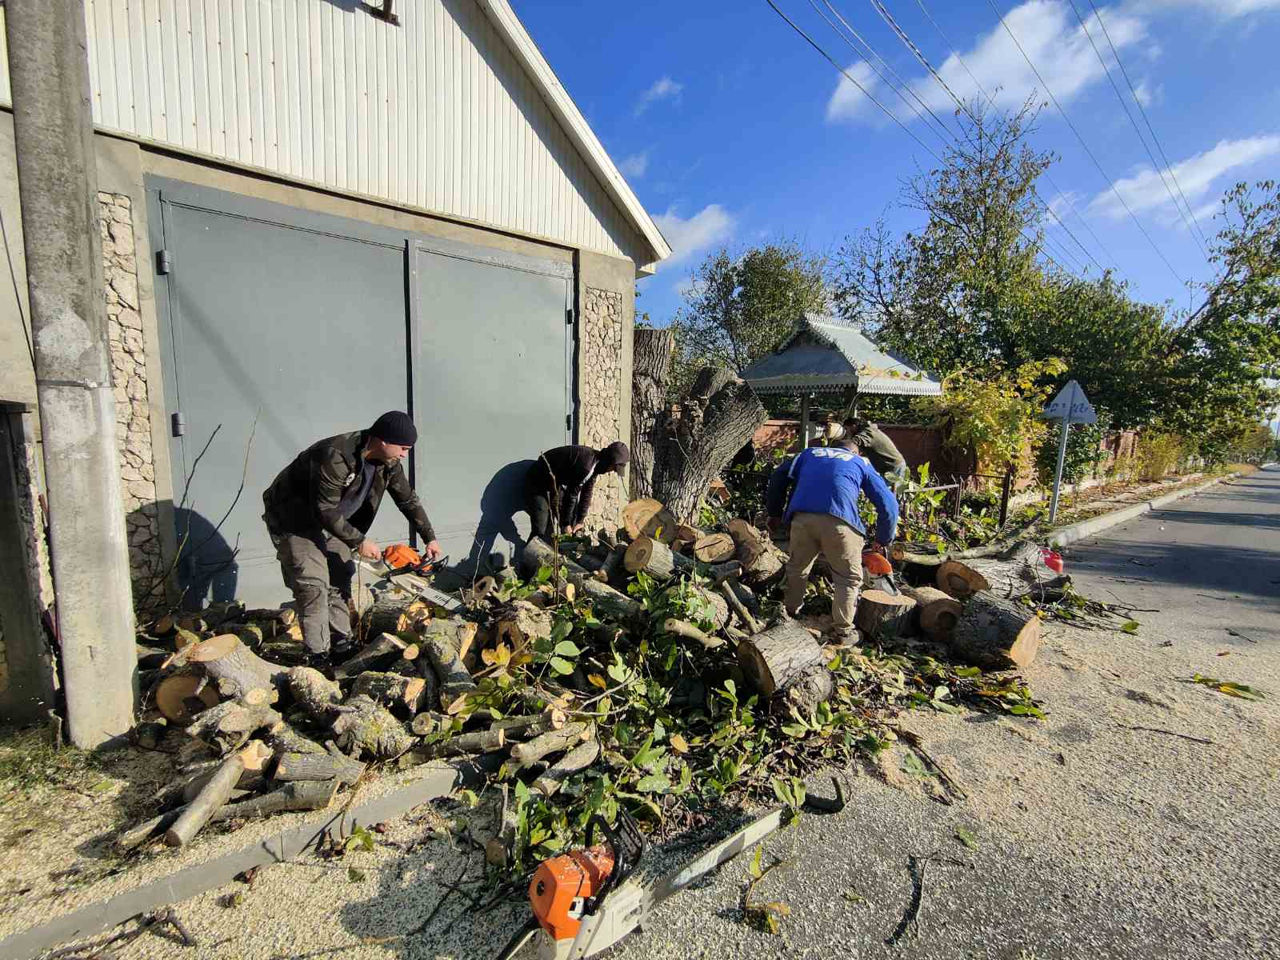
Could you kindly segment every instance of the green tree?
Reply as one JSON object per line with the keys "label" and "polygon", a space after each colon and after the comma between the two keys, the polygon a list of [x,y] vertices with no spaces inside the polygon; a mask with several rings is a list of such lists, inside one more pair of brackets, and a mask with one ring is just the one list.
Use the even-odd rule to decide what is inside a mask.
{"label": "green tree", "polygon": [[774,242],[735,254],[723,248],[707,256],[693,273],[684,295],[684,302],[671,325],[676,337],[677,369],[672,385],[679,393],[701,366],[719,363],[736,372],[777,349],[805,312],[826,312],[828,301],[825,258],[808,252],[793,242]]}

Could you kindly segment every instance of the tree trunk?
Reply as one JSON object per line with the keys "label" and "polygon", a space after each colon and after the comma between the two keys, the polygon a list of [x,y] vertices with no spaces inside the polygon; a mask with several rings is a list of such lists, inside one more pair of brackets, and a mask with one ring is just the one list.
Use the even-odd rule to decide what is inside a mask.
{"label": "tree trunk", "polygon": [[665,504],[677,520],[687,520],[693,517],[712,480],[716,479],[765,418],[765,409],[750,387],[723,367],[707,367],[699,372],[688,396],[681,402],[679,417],[664,412],[655,428],[653,494]]}
{"label": "tree trunk", "polygon": [[253,689],[264,689],[272,695],[272,703],[277,695],[276,685],[281,682],[287,668],[262,659],[255,654],[234,634],[221,634],[188,646],[182,652],[181,658],[189,663],[196,663],[216,682],[220,693],[226,698],[241,698]]}
{"label": "tree trunk", "polygon": [[764,586],[772,583],[782,576],[787,557],[767,536],[745,520],[735,519],[728,523],[728,529],[736,547],[736,558],[743,566],[743,579],[756,586]]}
{"label": "tree trunk", "polygon": [[674,346],[674,331],[668,330],[640,329],[633,331],[633,371],[631,423],[631,461],[630,465],[631,497],[643,498],[652,496],[656,434],[664,408]]}
{"label": "tree trunk", "polygon": [[331,752],[313,753],[286,753],[279,758],[273,778],[282,782],[305,781],[325,781],[334,780],[344,784],[354,784],[366,770],[365,764],[347,757],[335,749]]}
{"label": "tree trunk", "polygon": [[911,632],[913,612],[917,602],[909,596],[891,594],[885,591],[872,589],[864,591],[859,595],[854,620],[857,627],[867,638],[872,640],[878,637],[886,639],[909,636]]}
{"label": "tree trunk", "polygon": [[[573,584],[580,593],[590,598],[598,613],[612,619],[628,619],[638,616],[642,611],[642,605],[609,586],[594,579],[581,566],[561,556],[559,563],[562,577]],[[533,537],[526,544],[522,553],[522,563],[526,569],[537,570],[544,566],[553,566],[554,552],[550,545],[538,537]]]}
{"label": "tree trunk", "polygon": [[182,725],[190,722],[195,715],[218,704],[220,699],[217,687],[209,678],[192,674],[173,674],[160,681],[155,688],[154,701],[158,710],[170,723]]}
{"label": "tree trunk", "polygon": [[420,621],[428,619],[430,615],[428,606],[425,602],[410,595],[397,595],[383,594],[373,604],[364,616],[365,635],[376,636],[383,633],[397,634],[414,631]]}
{"label": "tree trunk", "polygon": [[385,632],[378,635],[349,659],[334,670],[335,678],[340,680],[349,678],[379,665],[384,665],[400,658],[415,659],[419,652],[416,645],[408,643],[395,634]]}
{"label": "tree trunk", "polygon": [[[240,753],[234,753],[225,760],[198,795],[186,808],[165,834],[165,843],[169,846],[182,846],[190,842],[199,831],[204,827],[215,812],[226,803],[245,769],[245,760]],[[253,748],[246,747],[247,752]]]}
{"label": "tree trunk", "polygon": [[476,625],[468,621],[455,618],[432,621],[428,626],[429,630],[422,638],[422,644],[439,682],[439,708],[447,713],[454,712],[455,706],[463,702],[466,695],[476,690],[476,685],[459,654],[463,640],[469,636],[474,636]]}
{"label": "tree trunk", "polygon": [[199,714],[187,728],[187,734],[217,749],[222,756],[240,748],[256,730],[273,727],[283,722],[281,715],[266,703],[252,703],[256,697],[250,696],[242,699],[226,701]]}
{"label": "tree trunk", "polygon": [[511,747],[510,756],[519,766],[527,766],[550,754],[569,750],[581,741],[594,738],[595,733],[594,725],[586,722],[575,721],[566,724],[559,729],[546,732],[526,742],[515,744]]}
{"label": "tree trunk", "polygon": [[737,658],[751,687],[767,698],[797,681],[812,665],[824,665],[822,649],[812,635],[795,620],[784,619],[739,644],[737,651]]}
{"label": "tree trunk", "polygon": [[535,781],[533,787],[547,798],[558,792],[564,781],[574,774],[586,769],[592,765],[600,754],[600,744],[594,738],[580,744],[566,754]]}
{"label": "tree trunk", "polygon": [[367,696],[356,695],[349,698],[343,706],[352,709],[337,716],[332,725],[339,747],[350,756],[367,756],[378,760],[393,759],[413,747],[414,739],[399,720]]}
{"label": "tree trunk", "polygon": [[331,780],[326,782],[312,781],[291,782],[276,790],[261,796],[223,806],[212,815],[210,822],[223,822],[236,819],[246,819],[262,817],[281,812],[309,811],[323,809],[331,802],[339,786],[339,781]]}
{"label": "tree trunk", "polygon": [[952,653],[965,662],[989,670],[1024,668],[1034,661],[1040,640],[1041,624],[1035,613],[1014,602],[987,592],[980,592],[969,598],[962,616],[955,626],[950,646]]}
{"label": "tree trunk", "polygon": [[630,501],[623,509],[621,515],[621,523],[629,539],[633,540],[641,536],[650,536],[669,544],[675,540],[678,523],[674,515],[658,499],[646,498]]}
{"label": "tree trunk", "polygon": [[942,642],[949,641],[956,624],[963,612],[963,607],[961,603],[937,588],[924,586],[919,588],[903,587],[902,592],[916,601],[918,618],[921,631],[933,639]]}
{"label": "tree trunk", "polygon": [[705,563],[718,563],[734,559],[737,550],[737,546],[732,536],[726,533],[712,533],[704,536],[693,544],[693,553],[696,559]]}
{"label": "tree trunk", "polygon": [[357,677],[353,689],[353,693],[366,695],[389,709],[403,711],[411,716],[422,709],[422,697],[425,687],[424,681],[418,677],[409,677],[398,674],[367,671]]}
{"label": "tree trunk", "polygon": [[938,587],[953,597],[964,599],[978,592],[987,590],[1001,597],[1010,598],[1027,593],[1038,580],[1047,578],[1051,572],[1044,566],[1039,547],[1024,541],[998,559],[947,560],[938,566],[936,580]]}

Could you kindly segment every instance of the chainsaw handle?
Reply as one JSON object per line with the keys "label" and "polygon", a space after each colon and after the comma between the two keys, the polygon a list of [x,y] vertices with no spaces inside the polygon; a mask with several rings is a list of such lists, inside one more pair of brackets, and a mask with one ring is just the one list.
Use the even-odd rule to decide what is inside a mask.
{"label": "chainsaw handle", "polygon": [[614,867],[599,890],[586,906],[586,912],[593,914],[597,912],[609,893],[632,875],[645,851],[644,839],[625,810],[618,809],[618,828],[613,827],[599,814],[594,814],[589,821],[587,829],[587,844],[591,847],[595,842],[597,828],[602,832],[614,856]]}

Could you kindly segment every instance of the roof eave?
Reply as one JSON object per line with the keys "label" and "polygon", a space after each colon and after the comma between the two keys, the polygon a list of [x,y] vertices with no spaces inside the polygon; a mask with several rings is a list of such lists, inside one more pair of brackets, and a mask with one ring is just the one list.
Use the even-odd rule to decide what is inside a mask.
{"label": "roof eave", "polygon": [[637,261],[638,267],[647,268],[669,257],[672,250],[655,223],[621,174],[525,28],[506,0],[477,0],[483,11],[507,41],[524,69],[534,78],[551,109],[576,147],[583,155],[606,190],[628,217],[651,249],[652,259],[642,263]]}

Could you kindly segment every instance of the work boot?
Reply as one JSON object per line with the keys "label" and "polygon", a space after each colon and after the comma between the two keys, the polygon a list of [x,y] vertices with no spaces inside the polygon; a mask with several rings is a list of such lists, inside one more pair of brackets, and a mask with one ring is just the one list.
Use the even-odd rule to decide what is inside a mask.
{"label": "work boot", "polygon": [[331,662],[335,665],[343,663],[357,652],[359,645],[351,635],[334,635],[331,640],[329,655]]}
{"label": "work boot", "polygon": [[845,647],[855,647],[861,644],[861,638],[858,631],[855,627],[844,627],[832,628],[826,637],[827,644]]}

